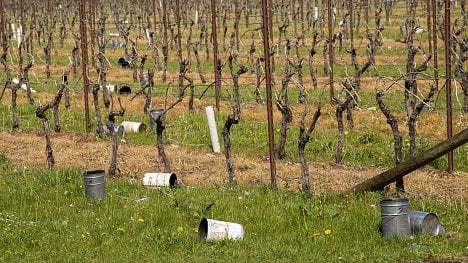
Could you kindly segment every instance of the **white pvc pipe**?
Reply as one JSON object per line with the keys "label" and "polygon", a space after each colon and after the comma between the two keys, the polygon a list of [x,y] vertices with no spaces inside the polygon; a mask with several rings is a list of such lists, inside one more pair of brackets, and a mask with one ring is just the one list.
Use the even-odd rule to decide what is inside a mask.
{"label": "white pvc pipe", "polygon": [[22,41],[22,26],[20,26],[17,30],[17,36],[18,44],[18,48],[20,48]]}
{"label": "white pvc pipe", "polygon": [[145,31],[147,39],[148,44],[150,45],[152,41],[148,27],[147,29],[146,27]]}
{"label": "white pvc pipe", "polygon": [[206,109],[206,111],[208,123],[211,139],[213,151],[215,153],[220,153],[220,145],[217,130],[215,119],[214,111],[212,106],[207,106]]}
{"label": "white pvc pipe", "polygon": [[15,24],[11,24],[11,27],[13,35],[13,39],[17,40],[16,39],[17,35],[15,27]]}

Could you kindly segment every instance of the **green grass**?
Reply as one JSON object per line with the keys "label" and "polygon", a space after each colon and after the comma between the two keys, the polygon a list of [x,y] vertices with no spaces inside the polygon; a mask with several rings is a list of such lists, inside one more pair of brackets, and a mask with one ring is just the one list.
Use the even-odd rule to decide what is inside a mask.
{"label": "green grass", "polygon": [[[394,159],[393,140],[390,130],[385,133],[380,133],[363,129],[355,129],[345,135],[344,163],[361,166],[382,167],[386,168],[394,166]],[[166,121],[165,140],[172,143],[209,151],[211,143],[207,129],[208,125],[204,112],[200,111],[192,114],[182,112],[176,115],[169,115]],[[233,154],[249,157],[256,157],[268,154],[267,122],[246,118],[241,115],[241,123],[233,126],[231,131],[232,149]],[[306,158],[310,161],[330,162],[334,160],[338,135],[337,129],[320,127],[320,119],[318,126],[306,148]],[[23,104],[18,107],[20,119],[20,131],[35,131],[42,132],[42,122],[34,114],[36,107],[28,104]],[[62,126],[62,132],[82,132],[84,121],[83,112],[71,108],[71,110],[60,110],[60,118]],[[297,144],[299,128],[293,124],[288,132],[288,140],[286,146],[286,160],[298,161]],[[148,129],[145,133],[137,134],[127,133],[127,143],[133,144],[154,145],[155,141],[154,129]],[[454,159],[456,170],[468,172],[468,144],[454,150]],[[397,92],[393,92],[386,95],[386,104],[396,113],[404,113],[401,102],[403,94]],[[1,131],[11,131],[11,111],[9,106],[0,105]],[[360,91],[361,108],[376,107],[374,92]],[[140,111],[126,114],[125,118],[117,118],[117,122],[124,120],[146,123],[149,128],[149,118]],[[437,140],[420,136],[417,139],[417,151],[422,152],[437,144]],[[241,102],[248,102],[252,100],[252,87],[241,86]],[[445,156],[433,161],[429,166],[438,169],[445,169],[447,161]],[[227,116],[227,112],[216,113],[219,136]],[[320,96],[321,91],[311,91],[310,95],[316,104],[320,100],[325,104],[327,98]],[[156,87],[154,96],[162,96],[165,92],[165,87]],[[289,95],[292,100],[298,96],[298,89],[292,88]],[[224,104],[229,98],[229,89],[223,89]],[[53,122],[52,109],[48,113],[51,130],[53,129]],[[279,123],[275,123],[276,128],[275,139],[279,140]],[[95,126],[95,114],[93,110],[90,113],[91,123]],[[407,154],[409,145],[405,140],[402,151]],[[170,93],[177,92],[178,87],[170,86]],[[202,87],[197,87],[197,97],[203,91]],[[213,91],[209,90],[206,97],[212,96]],[[90,130],[95,130],[94,126]],[[321,118],[329,118],[325,116]]]}
{"label": "green grass", "polygon": [[[272,191],[267,186],[248,187],[219,185],[205,188],[187,187],[173,190],[165,189],[155,190],[142,187],[140,181],[107,179],[107,198],[102,201],[87,200],[84,195],[82,171],[72,169],[64,170],[23,170],[10,166],[4,155],[0,155],[0,248],[0,262],[155,262],[380,262],[394,262],[404,260],[421,260],[429,258],[449,259],[466,257],[466,241],[462,236],[467,233],[466,210],[463,204],[454,202],[443,204],[424,199],[411,199],[411,209],[436,212],[447,230],[458,233],[455,237],[420,235],[408,238],[384,240],[379,233],[380,215],[379,201],[382,197],[378,192],[340,197],[333,194],[310,194],[284,190]],[[245,231],[244,241],[225,241],[209,243],[199,240],[196,231],[202,217],[243,224]],[[147,196],[147,201],[141,204],[134,201]],[[416,248],[414,244],[424,244],[425,248]],[[331,230],[331,234],[326,235],[324,230]]]}

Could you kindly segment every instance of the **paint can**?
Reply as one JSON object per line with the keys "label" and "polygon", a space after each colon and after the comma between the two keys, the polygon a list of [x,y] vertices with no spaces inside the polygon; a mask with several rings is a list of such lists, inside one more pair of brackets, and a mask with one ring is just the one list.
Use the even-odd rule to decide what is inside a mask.
{"label": "paint can", "polygon": [[104,170],[95,170],[91,171],[85,171],[83,179],[84,177],[85,196],[88,198],[101,199],[105,199],[106,195],[106,191],[105,172]]}
{"label": "paint can", "polygon": [[168,187],[172,188],[176,186],[177,184],[177,177],[175,173],[145,173],[143,179],[143,186],[156,187]]}
{"label": "paint can", "polygon": [[146,124],[138,122],[124,121],[120,124],[124,127],[124,131],[127,132],[131,132],[140,133],[145,131],[146,129]]}
{"label": "paint can", "polygon": [[199,225],[198,232],[199,238],[208,241],[216,241],[228,239],[233,240],[243,240],[244,236],[244,227],[240,224],[222,221],[204,218],[203,218]]}
{"label": "paint can", "polygon": [[154,129],[156,127],[158,120],[164,125],[165,121],[165,118],[164,109],[155,109],[149,111],[150,127]]}
{"label": "paint can", "polygon": [[411,230],[409,216],[409,202],[407,198],[391,198],[385,199],[380,201],[381,207],[382,233],[383,237],[387,239],[396,236],[411,236]]}
{"label": "paint can", "polygon": [[[117,136],[124,136],[124,126],[119,124],[114,124],[114,131],[112,132],[116,133]],[[103,125],[104,132],[107,134],[110,134],[110,132],[107,126],[108,125]]]}
{"label": "paint can", "polygon": [[438,217],[434,213],[418,211],[410,211],[409,214],[411,230],[413,234],[417,234],[422,233],[436,235],[443,234],[445,231],[443,227],[440,223]]}

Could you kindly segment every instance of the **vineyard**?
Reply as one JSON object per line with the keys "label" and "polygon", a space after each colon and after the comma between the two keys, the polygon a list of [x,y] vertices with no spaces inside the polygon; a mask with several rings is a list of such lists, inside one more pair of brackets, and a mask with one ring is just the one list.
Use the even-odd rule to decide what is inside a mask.
{"label": "vineyard", "polygon": [[[44,189],[52,202],[65,203],[82,195],[77,188],[84,170],[104,169],[110,186],[112,209],[117,209],[122,201],[143,195],[159,199],[145,207],[170,210],[172,202],[179,209],[173,220],[186,229],[192,228],[201,215],[213,213],[192,207],[206,203],[210,191],[225,203],[240,196],[259,205],[265,191],[270,204],[278,202],[285,206],[267,212],[271,220],[301,202],[301,214],[293,225],[313,236],[318,230],[324,239],[323,231],[307,227],[310,214],[320,211],[324,226],[333,222],[335,214],[320,206],[329,201],[341,211],[348,201],[336,196],[382,172],[414,158],[442,142],[466,131],[468,122],[468,45],[466,0],[357,0],[351,1],[217,0],[78,0],[0,0],[1,30],[0,112],[1,116],[0,177],[6,176],[0,188],[18,184],[9,178],[10,173],[43,186],[53,186],[72,195],[59,198]],[[466,257],[464,226],[468,164],[468,145],[463,144],[421,168],[394,179],[380,194],[404,196],[416,199],[416,206],[438,208],[449,218],[454,243],[446,242],[432,252],[383,258],[385,251],[381,240],[377,254],[363,256],[363,262],[376,257],[384,261]],[[149,193],[138,184],[147,172],[176,173],[182,189]],[[206,114],[207,106],[213,106],[221,150],[216,153]],[[181,236],[157,232],[171,243],[182,242],[178,249],[192,246],[206,252],[206,247],[181,240]],[[357,209],[366,209],[364,202],[377,202],[379,194],[368,193],[351,199]],[[91,208],[84,202],[76,204],[84,211],[103,211],[104,218],[119,217],[99,203]],[[236,207],[217,210],[223,215],[238,215],[245,205],[236,203]],[[253,212],[233,219],[257,221],[261,215]],[[116,238],[117,232],[101,224],[99,231]],[[136,225],[121,228],[136,236],[140,233]],[[182,261],[198,261],[200,257],[181,254]],[[140,206],[131,204],[145,218],[152,217]],[[139,124],[137,129],[119,126],[130,122]],[[261,261],[275,261],[273,255],[257,259]],[[432,243],[434,237],[423,237],[420,241]],[[263,227],[257,224],[254,231],[260,235]],[[109,227],[120,228],[120,223],[112,221]],[[63,217],[67,212],[59,208],[56,212]],[[1,203],[0,208],[8,212],[7,203]],[[398,242],[391,250],[398,255]],[[453,251],[440,252],[453,244]],[[241,262],[248,260],[232,252]],[[146,237],[140,236],[139,242],[146,244]],[[255,197],[243,196],[244,189]],[[292,198],[287,202],[281,191]],[[327,263],[339,259],[326,257]],[[345,261],[356,260],[342,255]],[[288,262],[282,254],[278,260]],[[278,193],[269,191],[277,188],[282,190]],[[194,196],[184,201],[185,194]],[[102,235],[92,239],[103,241]],[[26,182],[28,191],[34,188]],[[297,261],[307,260],[299,255]],[[323,239],[319,245],[327,246]]]}

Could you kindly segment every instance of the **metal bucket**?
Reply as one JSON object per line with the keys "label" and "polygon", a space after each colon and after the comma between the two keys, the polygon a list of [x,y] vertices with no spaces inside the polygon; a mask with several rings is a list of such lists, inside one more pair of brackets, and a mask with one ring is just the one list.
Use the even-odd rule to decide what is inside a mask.
{"label": "metal bucket", "polygon": [[164,109],[157,109],[149,111],[150,127],[154,129],[156,126],[156,122],[157,122],[159,118],[162,124],[164,124],[165,120],[165,118]]}
{"label": "metal bucket", "polygon": [[115,124],[114,125],[114,132],[115,132],[117,136],[123,136],[124,134],[124,127],[123,125]]}
{"label": "metal bucket", "polygon": [[176,186],[177,182],[177,177],[175,173],[145,173],[144,177],[143,178],[143,186],[158,187],[168,187],[172,188]]}
{"label": "metal bucket", "polygon": [[407,29],[406,25],[401,25],[400,28],[400,33],[403,37],[407,37]]}
{"label": "metal bucket", "polygon": [[[119,124],[114,124],[114,134],[115,132],[117,136],[124,136],[124,126]],[[107,126],[108,125],[103,125],[103,130],[104,128],[105,133],[110,134],[109,130]]]}
{"label": "metal bucket", "polygon": [[382,233],[384,238],[391,238],[394,236],[411,236],[411,230],[409,216],[409,203],[408,199],[404,198],[392,198],[390,199],[385,199],[381,201],[381,211],[382,229]]}
{"label": "metal bucket", "polygon": [[145,131],[146,129],[146,125],[143,123],[127,121],[124,121],[120,124],[124,127],[124,131],[127,132],[133,132],[140,133]]}
{"label": "metal bucket", "polygon": [[215,241],[228,239],[235,240],[242,240],[244,236],[244,227],[240,224],[234,223],[215,220],[211,219],[203,218],[199,225],[198,232],[199,238],[208,241]]}
{"label": "metal bucket", "polygon": [[104,199],[106,196],[106,192],[105,171],[103,170],[96,170],[92,171],[86,171],[84,174],[84,178],[85,196],[88,198],[100,199]]}
{"label": "metal bucket", "polygon": [[410,211],[409,214],[411,230],[413,234],[424,233],[435,235],[439,235],[444,233],[445,231],[443,227],[440,223],[438,217],[434,213],[418,211]]}

